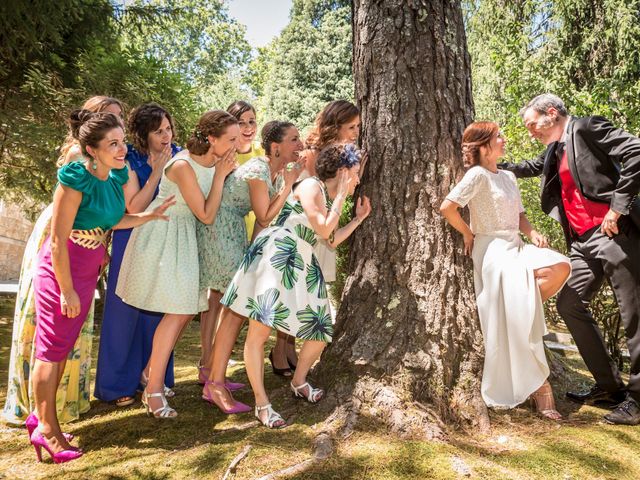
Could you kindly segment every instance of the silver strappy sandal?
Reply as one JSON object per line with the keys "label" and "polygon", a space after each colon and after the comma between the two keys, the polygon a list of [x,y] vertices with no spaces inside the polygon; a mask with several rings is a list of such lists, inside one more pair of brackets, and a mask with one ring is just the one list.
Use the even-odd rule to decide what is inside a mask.
{"label": "silver strappy sandal", "polygon": [[[294,397],[303,398],[310,403],[316,403],[323,398],[324,394],[324,390],[312,387],[308,382],[296,387],[292,381],[290,384]],[[305,395],[302,390],[306,387],[308,387],[307,394]]]}
{"label": "silver strappy sandal", "polygon": [[[160,418],[165,419],[165,418],[172,419],[177,417],[177,413],[175,409],[171,408],[167,402],[164,394],[159,392],[157,393],[148,393],[145,391],[142,395],[142,402],[146,409],[148,415],[152,415],[156,418]],[[162,406],[155,410],[151,410],[148,401],[149,398],[162,398]]]}
{"label": "silver strappy sandal", "polygon": [[[268,427],[273,429],[282,428],[286,426],[286,422],[280,414],[273,410],[271,403],[263,406],[255,406],[255,415],[258,420],[264,425]],[[267,410],[267,416],[265,420],[260,419],[260,412]]]}

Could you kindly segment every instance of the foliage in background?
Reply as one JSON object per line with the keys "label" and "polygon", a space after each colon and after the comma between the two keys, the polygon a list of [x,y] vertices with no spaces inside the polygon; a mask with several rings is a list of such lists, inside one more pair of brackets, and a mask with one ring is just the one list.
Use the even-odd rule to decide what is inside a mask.
{"label": "foliage in background", "polygon": [[310,126],[318,112],[329,102],[336,99],[353,99],[354,92],[351,71],[352,52],[351,31],[351,11],[350,2],[345,0],[293,0],[291,19],[278,38],[265,48],[259,49],[258,57],[250,64],[247,81],[260,96],[258,105],[262,111],[261,119],[279,119],[292,121],[302,130]]}
{"label": "foliage in background", "polygon": [[0,33],[0,116],[0,186],[2,197],[20,204],[31,214],[37,214],[42,204],[50,201],[55,180],[56,162],[66,131],[65,116],[92,95],[101,94],[117,97],[130,107],[149,101],[159,102],[172,112],[177,125],[179,140],[183,140],[200,113],[206,109],[201,102],[206,102],[229,72],[248,61],[249,48],[244,36],[244,28],[229,18],[224,3],[212,0],[206,2],[183,0],[164,2],[139,2],[123,9],[106,0],[61,0],[57,2],[35,0],[31,2],[1,2],[0,7],[2,26]]}

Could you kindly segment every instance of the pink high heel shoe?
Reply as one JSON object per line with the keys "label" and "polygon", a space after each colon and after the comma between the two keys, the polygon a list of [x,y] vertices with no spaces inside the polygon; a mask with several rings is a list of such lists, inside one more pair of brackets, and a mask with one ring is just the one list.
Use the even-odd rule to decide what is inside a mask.
{"label": "pink high heel shoe", "polygon": [[228,414],[233,414],[246,413],[252,411],[251,407],[245,404],[234,399],[234,405],[229,409],[224,409],[222,405],[217,403],[211,396],[207,387],[209,385],[213,385],[225,388],[231,396],[231,393],[227,387],[220,383],[206,380],[203,390],[202,399],[208,402],[217,406],[223,413]]}
{"label": "pink high heel shoe", "polygon": [[[204,386],[209,380],[210,369],[205,367],[201,365],[198,365],[198,385]],[[225,378],[225,387],[230,391],[237,391],[243,389],[246,385],[242,383],[232,382]]]}
{"label": "pink high heel shoe", "polygon": [[[38,427],[39,421],[37,417],[33,411],[28,416],[25,421],[25,425],[28,431],[28,435],[30,439],[34,430]],[[68,442],[72,441],[74,437],[74,434],[63,433],[63,435]]]}
{"label": "pink high heel shoe", "polygon": [[80,458],[84,453],[80,450],[64,450],[54,453],[49,446],[46,439],[39,430],[37,427],[33,432],[30,438],[31,443],[34,447],[39,461],[42,462],[42,448],[44,448],[50,455],[54,463],[58,464],[68,462]]}

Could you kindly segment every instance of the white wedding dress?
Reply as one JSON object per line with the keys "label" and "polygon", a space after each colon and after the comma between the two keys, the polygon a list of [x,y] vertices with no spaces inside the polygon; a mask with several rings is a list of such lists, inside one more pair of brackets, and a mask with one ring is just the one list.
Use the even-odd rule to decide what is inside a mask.
{"label": "white wedding dress", "polygon": [[485,347],[485,357],[481,391],[484,400],[489,407],[511,408],[523,402],[544,383],[549,374],[542,338],[546,331],[542,301],[533,270],[563,262],[569,264],[569,259],[558,252],[524,243],[519,234],[519,216],[524,210],[515,176],[510,172],[499,170],[497,174],[477,165],[468,170],[463,178],[452,190],[446,198],[460,205],[469,207],[471,228],[475,235],[472,257],[474,266],[474,282],[479,316]]}

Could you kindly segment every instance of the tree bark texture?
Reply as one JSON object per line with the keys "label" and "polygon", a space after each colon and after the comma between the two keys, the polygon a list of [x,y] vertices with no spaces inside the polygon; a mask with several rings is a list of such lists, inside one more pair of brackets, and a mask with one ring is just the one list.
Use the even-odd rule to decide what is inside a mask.
{"label": "tree bark texture", "polygon": [[486,428],[488,419],[479,388],[483,358],[482,339],[474,299],[471,261],[463,256],[461,236],[444,224],[438,207],[462,171],[460,144],[463,129],[472,119],[470,64],[459,1],[442,0],[355,0],[353,15],[353,70],[358,105],[361,109],[363,147],[370,157],[359,193],[371,197],[374,211],[352,238],[348,277],[337,318],[335,340],[325,353],[318,372],[334,399],[328,404],[351,414],[378,418],[402,436],[442,437],[444,424],[474,424]]}

